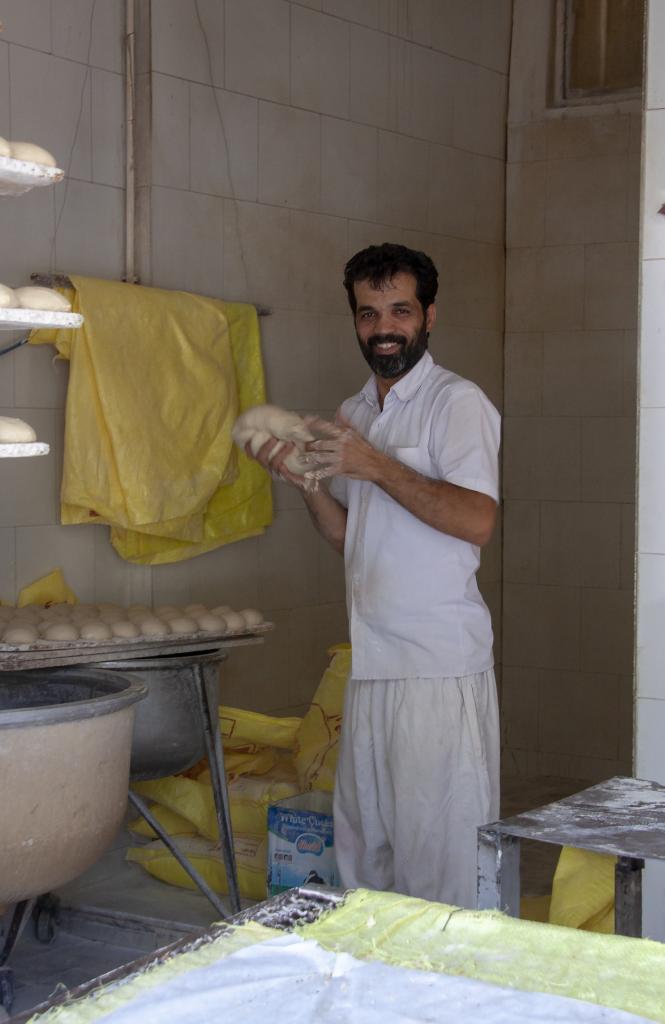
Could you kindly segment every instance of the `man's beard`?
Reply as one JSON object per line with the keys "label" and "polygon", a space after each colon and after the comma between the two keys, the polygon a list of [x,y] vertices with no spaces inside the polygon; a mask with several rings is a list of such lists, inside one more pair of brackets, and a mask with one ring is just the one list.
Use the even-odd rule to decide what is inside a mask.
{"label": "man's beard", "polygon": [[[372,335],[365,342],[358,337],[359,344],[363,355],[373,372],[382,378],[390,380],[402,376],[415,366],[428,348],[428,332],[424,322],[417,335],[410,341],[405,335],[393,333],[381,335]],[[400,345],[400,352],[388,355],[384,355],[377,351],[376,345],[382,342],[392,342]]]}

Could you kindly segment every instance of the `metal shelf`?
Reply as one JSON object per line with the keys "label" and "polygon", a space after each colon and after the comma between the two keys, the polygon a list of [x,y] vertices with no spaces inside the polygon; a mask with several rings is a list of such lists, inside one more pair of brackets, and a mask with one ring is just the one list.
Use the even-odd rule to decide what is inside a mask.
{"label": "metal shelf", "polygon": [[0,443],[0,458],[12,458],[31,457],[49,454],[50,448],[48,444],[40,442],[25,442],[23,443]]}
{"label": "metal shelf", "polygon": [[9,196],[21,195],[35,187],[51,186],[60,181],[64,178],[64,171],[58,168],[2,156],[0,160],[0,195]]}
{"label": "metal shelf", "polygon": [[0,308],[0,331],[4,330],[9,331],[20,329],[78,328],[84,323],[84,318],[81,314],[69,312],[59,312],[48,310],[41,310],[18,308]]}

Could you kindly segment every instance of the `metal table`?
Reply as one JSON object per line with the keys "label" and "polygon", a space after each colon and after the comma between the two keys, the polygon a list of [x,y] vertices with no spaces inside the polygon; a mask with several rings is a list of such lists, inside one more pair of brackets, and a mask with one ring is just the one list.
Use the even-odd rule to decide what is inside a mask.
{"label": "metal table", "polygon": [[615,883],[615,932],[622,935],[642,937],[642,870],[646,859],[665,860],[665,786],[647,780],[617,776],[563,799],[521,814],[478,828],[478,909],[500,909],[515,917],[520,914],[520,839],[525,838],[617,856]]}

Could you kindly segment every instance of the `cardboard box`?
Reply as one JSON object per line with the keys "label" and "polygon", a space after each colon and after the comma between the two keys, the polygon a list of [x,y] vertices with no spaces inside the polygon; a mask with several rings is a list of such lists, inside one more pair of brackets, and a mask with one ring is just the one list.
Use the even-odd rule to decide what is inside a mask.
{"label": "cardboard box", "polygon": [[339,885],[335,860],[332,808],[332,795],[324,792],[307,792],[283,800],[268,807],[268,850],[267,883],[268,895],[272,896],[299,885],[313,883],[335,887]]}

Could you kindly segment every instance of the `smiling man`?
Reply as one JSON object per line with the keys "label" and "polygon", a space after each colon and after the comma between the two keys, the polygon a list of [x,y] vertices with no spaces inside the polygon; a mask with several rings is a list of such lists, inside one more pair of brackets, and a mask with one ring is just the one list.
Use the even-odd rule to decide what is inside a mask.
{"label": "smiling man", "polygon": [[[476,906],[476,827],[499,817],[499,731],[490,616],[476,584],[480,550],[493,533],[498,499],[499,415],[478,386],[435,364],[428,351],[428,337],[436,316],[437,271],[428,255],[388,242],[357,253],[346,266],[344,279],[360,347],[373,373],[361,391],[343,403],[335,427],[319,419],[313,423],[323,438],[309,446],[322,465],[318,476],[331,478],[328,487],[303,496],[317,529],[344,557],[353,668],[346,693],[334,808],[336,852],[342,885],[395,891],[467,907]],[[283,466],[288,448],[271,457],[274,442],[268,442],[257,455],[262,463],[297,486],[302,483]]]}

